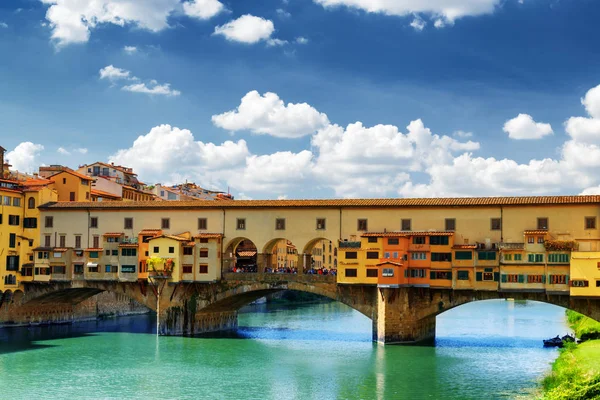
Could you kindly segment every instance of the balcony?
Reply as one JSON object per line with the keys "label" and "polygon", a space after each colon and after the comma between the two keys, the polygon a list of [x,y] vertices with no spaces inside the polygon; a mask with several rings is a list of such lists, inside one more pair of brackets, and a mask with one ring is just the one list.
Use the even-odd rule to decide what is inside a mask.
{"label": "balcony", "polygon": [[133,237],[129,238],[121,238],[119,242],[121,244],[138,244],[138,237]]}
{"label": "balcony", "polygon": [[361,247],[361,242],[359,241],[340,241],[339,244],[339,248],[342,249],[360,249]]}
{"label": "balcony", "polygon": [[510,243],[502,242],[500,243],[499,244],[499,249],[504,250],[524,250],[524,243]]}

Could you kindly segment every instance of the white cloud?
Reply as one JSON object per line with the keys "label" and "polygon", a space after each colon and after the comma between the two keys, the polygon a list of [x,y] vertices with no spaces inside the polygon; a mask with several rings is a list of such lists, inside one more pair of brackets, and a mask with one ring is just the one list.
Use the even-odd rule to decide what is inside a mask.
{"label": "white cloud", "polygon": [[467,132],[460,130],[453,133],[453,136],[460,138],[469,138],[473,137],[473,133],[471,132]]}
{"label": "white cloud", "polygon": [[446,26],[446,22],[442,19],[439,18],[434,21],[434,27],[438,29],[444,28]]}
{"label": "white cloud", "polygon": [[214,31],[214,35],[222,35],[229,41],[233,41],[250,44],[256,43],[262,40],[268,40],[274,31],[274,25],[272,21],[248,14],[246,14],[221,26],[217,26]]}
{"label": "white cloud", "polygon": [[112,65],[109,65],[99,70],[100,79],[107,79],[112,81],[124,79],[137,79],[131,75],[130,71],[125,70],[120,68],[117,68]]}
{"label": "white cloud", "polygon": [[586,189],[582,192],[579,194],[584,195],[600,195],[600,186],[594,186],[596,187],[591,187]]}
{"label": "white cloud", "polygon": [[[178,90],[171,89],[170,84],[166,83],[164,84],[160,84],[155,80],[150,80],[148,85],[145,83],[138,83],[127,85],[122,87],[121,90],[137,93],[142,93],[151,95],[178,96],[182,93]],[[113,82],[124,79],[127,80],[139,81],[139,79],[130,73],[132,72],[110,65],[103,68],[99,71],[100,75],[100,79],[107,79]]]}
{"label": "white cloud", "polygon": [[71,153],[69,151],[62,147],[59,147],[57,150],[58,153],[64,155],[71,155]]}
{"label": "white cloud", "polygon": [[501,0],[430,0],[426,1],[420,0],[379,0],[375,1],[371,0],[312,0],[316,3],[326,7],[331,7],[344,6],[350,8],[362,10],[369,13],[379,13],[392,16],[407,16],[411,14],[425,14],[434,17],[444,23],[452,22],[460,18],[468,16],[475,16],[492,13],[495,9],[495,7],[501,4]]}
{"label": "white cloud", "polygon": [[275,38],[273,38],[267,40],[267,46],[271,47],[275,47],[287,45],[288,43],[288,41]]}
{"label": "white cloud", "polygon": [[144,83],[139,83],[125,86],[121,88],[122,90],[137,93],[142,93],[152,95],[162,95],[170,97],[174,96],[178,96],[182,93],[180,91],[171,89],[169,84],[157,84],[156,81],[151,81],[151,88]]}
{"label": "white cloud", "polygon": [[540,139],[545,136],[553,134],[553,131],[551,125],[546,123],[536,123],[530,115],[526,114],[519,114],[518,116],[510,120],[506,121],[503,128],[504,132],[508,133],[509,138],[518,140],[535,139]]}
{"label": "white cloud", "polygon": [[217,15],[226,9],[221,2],[217,0],[191,0],[183,3],[183,8],[186,15],[203,20],[209,19]]}
{"label": "white cloud", "polygon": [[571,137],[575,141],[583,143],[600,145],[600,84],[587,92],[585,96],[581,101],[589,115],[591,118],[579,117],[572,117],[567,120],[565,124],[565,130]]}
{"label": "white cloud", "polygon": [[138,49],[134,46],[124,46],[123,50],[128,54],[131,54],[129,55],[136,53]]}
{"label": "white cloud", "polygon": [[180,0],[97,0],[93,1],[77,0],[39,0],[49,7],[46,13],[46,18],[52,30],[51,37],[59,47],[74,43],[86,43],[89,39],[91,30],[102,24],[112,24],[120,26],[129,25],[155,32],[160,31],[168,27],[167,19],[171,13],[181,6]]}
{"label": "white cloud", "polygon": [[600,84],[587,92],[584,98],[581,99],[581,103],[585,106],[586,110],[591,117],[600,119]]}
{"label": "white cloud", "polygon": [[266,134],[277,137],[286,138],[296,138],[308,135],[328,125],[329,121],[326,114],[319,112],[307,103],[289,104],[285,105],[277,94],[268,92],[262,96],[256,91],[251,91],[242,98],[240,104],[236,110],[229,111],[219,115],[212,116],[212,121],[216,126],[230,131],[249,130],[257,134]]}
{"label": "white cloud", "polygon": [[283,9],[280,8],[276,10],[277,15],[282,19],[286,19],[291,17],[291,13],[290,13]]}
{"label": "white cloud", "polygon": [[422,31],[425,27],[427,23],[421,18],[419,16],[415,16],[413,20],[409,25],[417,31]]}
{"label": "white cloud", "polygon": [[304,45],[309,43],[309,39],[308,39],[304,37],[300,36],[295,39],[296,43]]}
{"label": "white cloud", "polygon": [[7,24],[4,22],[0,22],[0,28],[8,28],[8,24]]}
{"label": "white cloud", "polygon": [[76,148],[71,150],[67,150],[67,149],[63,147],[59,147],[57,150],[57,151],[59,154],[68,156],[72,154],[73,152],[81,154],[87,154],[88,150],[87,148]]}
{"label": "white cloud", "polygon": [[22,142],[11,151],[6,154],[6,160],[12,165],[12,169],[15,170],[26,173],[31,173],[35,171],[40,164],[37,159],[42,151],[44,150],[44,146],[40,144],[35,144],[31,142]]}
{"label": "white cloud", "polygon": [[79,153],[82,154],[86,154],[88,153],[88,149],[86,148],[77,148],[75,149],[74,150],[74,151]]}

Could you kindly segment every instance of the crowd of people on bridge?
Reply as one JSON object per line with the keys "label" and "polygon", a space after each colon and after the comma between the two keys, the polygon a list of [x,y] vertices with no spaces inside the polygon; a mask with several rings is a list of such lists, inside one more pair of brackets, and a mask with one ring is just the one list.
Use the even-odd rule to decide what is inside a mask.
{"label": "crowd of people on bridge", "polygon": [[[298,269],[295,267],[278,267],[276,268],[266,267],[264,272],[274,274],[298,274]],[[313,275],[324,275],[337,276],[337,270],[333,269],[322,268],[318,269],[314,268],[310,268],[303,273]],[[238,273],[258,273],[257,265],[248,265],[246,266],[233,266],[229,272]]]}

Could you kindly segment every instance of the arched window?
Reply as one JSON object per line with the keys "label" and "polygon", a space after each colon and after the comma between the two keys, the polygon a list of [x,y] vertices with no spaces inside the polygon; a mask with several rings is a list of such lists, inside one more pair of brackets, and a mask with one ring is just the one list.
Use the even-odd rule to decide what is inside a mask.
{"label": "arched window", "polygon": [[35,209],[35,199],[32,197],[30,197],[28,201],[28,209]]}

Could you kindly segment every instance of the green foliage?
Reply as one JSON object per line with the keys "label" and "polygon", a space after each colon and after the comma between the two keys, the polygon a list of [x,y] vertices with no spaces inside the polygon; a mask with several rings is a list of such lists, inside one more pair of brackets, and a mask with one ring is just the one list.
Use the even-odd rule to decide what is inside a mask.
{"label": "green foliage", "polygon": [[546,250],[551,251],[574,251],[578,250],[578,244],[576,241],[554,240],[545,240],[544,245]]}
{"label": "green foliage", "polygon": [[567,310],[566,314],[568,322],[572,329],[574,330],[577,337],[583,340],[598,339],[600,338],[600,322],[598,322],[581,314],[571,310]]}

